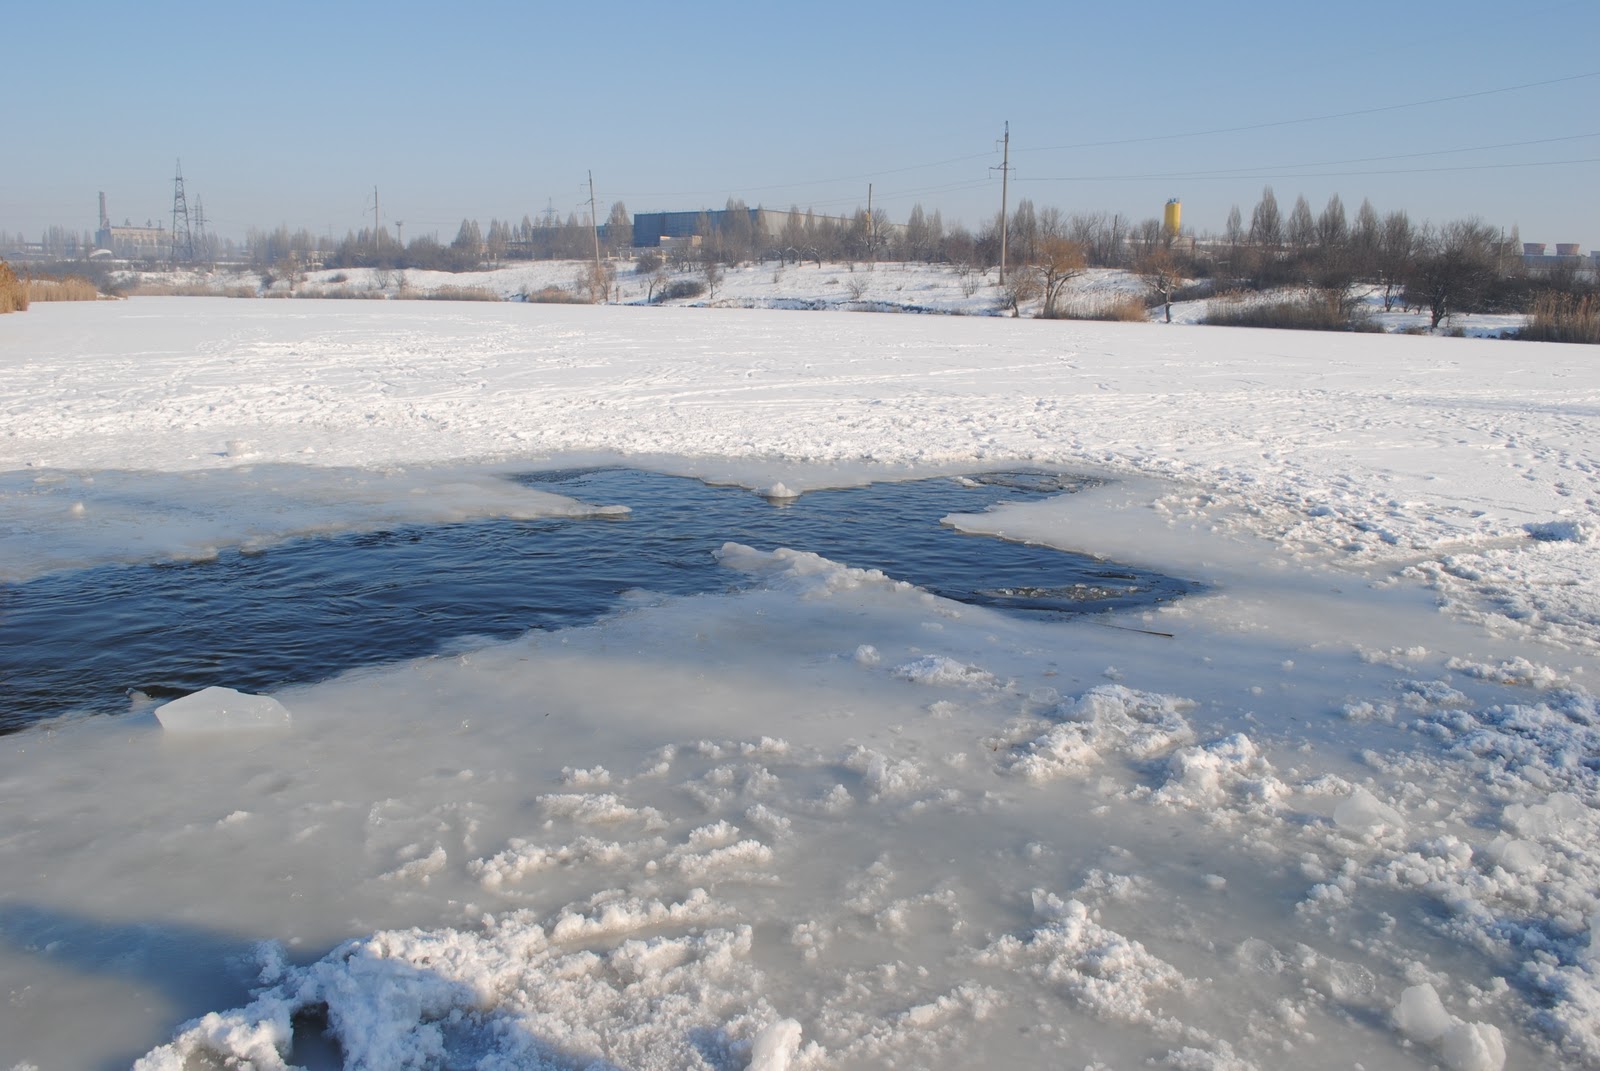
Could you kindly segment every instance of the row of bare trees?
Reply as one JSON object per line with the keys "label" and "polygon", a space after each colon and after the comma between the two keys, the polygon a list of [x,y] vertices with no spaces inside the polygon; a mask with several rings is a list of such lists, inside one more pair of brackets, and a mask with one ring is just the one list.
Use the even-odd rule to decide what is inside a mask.
{"label": "row of bare trees", "polygon": [[[1380,214],[1367,200],[1349,214],[1337,193],[1317,212],[1302,195],[1285,212],[1269,185],[1247,215],[1235,204],[1221,234],[1172,235],[1160,221],[1103,212],[1068,213],[1024,199],[1005,218],[1006,302],[1014,310],[1037,301],[1041,315],[1055,316],[1072,279],[1090,267],[1124,267],[1163,281],[1166,298],[1179,278],[1210,278],[1218,289],[1263,289],[1288,286],[1319,290],[1341,301],[1359,284],[1378,285],[1386,310],[1400,304],[1428,310],[1435,326],[1453,311],[1516,311],[1528,307],[1536,290],[1551,288],[1551,278],[1529,280],[1523,270],[1519,238],[1472,219],[1438,225],[1414,223],[1404,210]],[[949,264],[976,270],[993,269],[1002,261],[1001,220],[996,215],[974,231],[914,204],[904,224],[892,224],[884,211],[858,208],[848,216],[824,216],[792,206],[777,227],[733,197],[721,212],[704,214],[696,229],[699,244],[676,247],[667,257],[671,267],[700,270],[766,259],[801,262],[892,260]],[[413,268],[464,271],[517,259],[588,259],[594,252],[596,229],[586,215],[569,214],[564,221],[550,213],[537,221],[526,215],[516,224],[494,218],[485,230],[475,220],[463,220],[452,242],[426,233],[403,245],[385,229],[350,232],[340,243],[320,242],[306,231],[251,232],[248,247],[258,267],[290,262],[341,267]],[[606,256],[627,255],[632,247],[632,220],[624,204],[615,202],[597,235]],[[1583,290],[1582,278],[1569,278],[1556,289]]]}
{"label": "row of bare trees", "polygon": [[1473,218],[1439,224],[1415,224],[1403,210],[1381,215],[1364,199],[1351,219],[1337,193],[1316,214],[1301,195],[1285,216],[1269,185],[1253,209],[1247,227],[1237,206],[1231,210],[1222,237],[1193,248],[1196,266],[1230,284],[1261,288],[1297,285],[1339,295],[1362,283],[1379,286],[1385,311],[1399,305],[1426,310],[1435,329],[1450,313],[1476,311],[1526,311],[1536,293],[1547,290],[1581,290],[1593,284],[1573,269],[1533,274],[1525,268],[1515,227],[1509,233]]}

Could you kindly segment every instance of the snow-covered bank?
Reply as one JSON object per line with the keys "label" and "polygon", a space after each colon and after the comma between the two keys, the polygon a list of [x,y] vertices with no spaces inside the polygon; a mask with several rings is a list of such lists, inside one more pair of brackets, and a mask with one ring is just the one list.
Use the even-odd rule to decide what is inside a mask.
{"label": "snow-covered bank", "polygon": [[0,322],[0,455],[8,575],[408,519],[576,507],[505,492],[495,472],[566,456],[621,456],[763,491],[1026,463],[1110,476],[1098,489],[951,523],[1157,565],[1211,583],[1210,595],[1116,620],[1022,621],[937,600],[888,578],[802,553],[724,547],[722,565],[764,580],[739,596],[632,599],[632,610],[596,625],[369,671],[279,694],[289,728],[242,734],[164,734],[153,712],[63,721],[0,740],[0,792],[15,820],[0,839],[0,1066],[204,1065],[206,1054],[317,1066],[326,1023],[350,1066],[959,1067],[974,1063],[1193,1068],[1600,1066],[1600,1000],[1591,932],[1600,886],[1592,669],[1600,643],[1594,531],[1600,375],[1579,348],[1502,342],[956,318],[522,305],[141,300],[38,310]]}
{"label": "snow-covered bank", "polygon": [[[636,261],[615,261],[610,302],[616,304],[780,310],[879,312],[971,316],[1038,316],[1042,299],[1024,296],[1015,310],[998,269],[923,263],[754,262],[720,267],[714,287],[701,270],[688,267],[639,272]],[[307,272],[294,278],[243,270],[123,272],[112,280],[119,286],[146,293],[340,300],[402,300],[571,301],[588,303],[589,261],[531,261],[467,272],[347,268]],[[1073,316],[1105,316],[1118,304],[1144,302],[1152,295],[1144,278],[1128,269],[1091,268],[1070,280],[1057,306]],[[1363,286],[1355,295],[1363,315],[1387,332],[1420,332],[1431,322],[1424,310],[1384,309],[1379,286]],[[1523,327],[1525,315],[1453,314],[1440,330],[1495,338]],[[1200,298],[1172,303],[1171,323],[1202,323],[1213,299]],[[1263,302],[1302,294],[1291,288],[1257,294]],[[1159,306],[1144,313],[1148,320],[1169,319]],[[682,292],[663,297],[675,284]]]}

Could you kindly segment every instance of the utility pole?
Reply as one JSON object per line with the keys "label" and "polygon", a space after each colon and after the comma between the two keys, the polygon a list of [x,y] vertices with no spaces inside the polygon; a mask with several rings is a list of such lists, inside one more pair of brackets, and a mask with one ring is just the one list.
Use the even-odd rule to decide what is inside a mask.
{"label": "utility pole", "polygon": [[875,269],[878,265],[878,218],[872,214],[872,183],[868,182],[867,187],[867,266]]}
{"label": "utility pole", "polygon": [[374,189],[374,218],[375,222],[373,240],[375,246],[378,241],[378,235],[381,230],[381,220],[379,208],[379,197],[378,188],[375,184]]}
{"label": "utility pole", "polygon": [[609,287],[605,287],[603,270],[601,266],[596,204],[592,176],[592,169],[588,173],[589,197],[589,204],[591,212],[591,222],[594,246],[595,286],[597,290],[604,287],[605,292],[604,301],[609,302]]}
{"label": "utility pole", "polygon": [[1007,199],[1009,170],[1009,122],[1007,121],[1004,129],[1003,150],[1003,163],[999,169],[1002,173],[1002,201],[1000,219],[1000,241],[1001,245],[999,279],[1004,287],[1007,262]]}

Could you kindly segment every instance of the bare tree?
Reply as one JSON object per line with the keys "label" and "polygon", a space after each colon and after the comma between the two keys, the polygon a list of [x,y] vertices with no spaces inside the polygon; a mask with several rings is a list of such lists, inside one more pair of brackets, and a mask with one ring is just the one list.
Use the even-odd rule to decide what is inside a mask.
{"label": "bare tree", "polygon": [[1302,195],[1297,197],[1294,207],[1291,211],[1286,228],[1286,237],[1289,245],[1298,253],[1303,253],[1310,249],[1315,242],[1316,234],[1315,222],[1306,199]]}
{"label": "bare tree", "polygon": [[1002,308],[1010,311],[1013,317],[1019,317],[1021,306],[1038,298],[1040,293],[1039,277],[1033,272],[1026,270],[1016,270],[1007,274],[1002,293]]}
{"label": "bare tree", "polygon": [[1250,243],[1262,249],[1274,249],[1282,243],[1282,224],[1280,211],[1271,185],[1264,187],[1262,197],[1253,211],[1250,232]]}
{"label": "bare tree", "polygon": [[1136,265],[1148,259],[1159,248],[1165,248],[1167,244],[1165,240],[1168,236],[1165,228],[1160,220],[1151,218],[1140,222],[1131,232],[1130,239],[1133,247]]}
{"label": "bare tree", "polygon": [[717,229],[722,258],[725,263],[732,265],[750,260],[755,254],[757,244],[755,227],[751,211],[742,199],[728,198],[721,223]]}
{"label": "bare tree", "polygon": [[779,239],[780,247],[788,251],[793,251],[797,264],[801,251],[811,245],[805,219],[801,214],[797,205],[792,205],[786,217]]}
{"label": "bare tree", "polygon": [[1076,213],[1067,220],[1065,234],[1083,248],[1089,264],[1099,267],[1113,267],[1123,263],[1124,247],[1130,228],[1127,218],[1119,214],[1110,216],[1102,213]]}
{"label": "bare tree", "polygon": [[1242,216],[1239,208],[1237,204],[1231,206],[1226,221],[1224,235],[1230,246],[1237,247],[1245,242],[1246,234],[1242,222]]}
{"label": "bare tree", "polygon": [[1426,305],[1430,312],[1430,328],[1437,330],[1441,322],[1453,312],[1470,311],[1494,281],[1497,233],[1476,218],[1449,223],[1435,233],[1426,236],[1422,254],[1417,258],[1406,286],[1408,302]]}
{"label": "bare tree", "polygon": [[606,243],[609,251],[613,253],[621,253],[631,249],[633,240],[631,219],[623,202],[618,200],[611,207],[605,226]]}
{"label": "bare tree", "polygon": [[1147,288],[1163,304],[1166,322],[1171,324],[1171,305],[1173,292],[1181,280],[1169,250],[1158,247],[1140,261],[1137,269]]}
{"label": "bare tree", "polygon": [[1024,198],[1017,204],[1008,223],[1008,250],[1012,264],[1027,265],[1034,263],[1037,253],[1039,227],[1034,205],[1030,199]]}
{"label": "bare tree", "polygon": [[1337,249],[1345,244],[1348,238],[1348,227],[1345,209],[1339,196],[1336,192],[1330,198],[1323,212],[1317,217],[1315,230],[1317,243],[1324,254]]}
{"label": "bare tree", "polygon": [[925,261],[931,258],[932,246],[927,219],[921,204],[917,203],[912,206],[906,225],[902,245],[904,259],[912,261]]}
{"label": "bare tree", "polygon": [[592,303],[609,303],[614,281],[614,268],[608,264],[598,264],[591,261],[585,264],[577,279],[576,288],[580,295],[585,297]]}
{"label": "bare tree", "polygon": [[647,284],[647,295],[646,304],[652,304],[654,300],[654,294],[659,289],[665,291],[669,278],[668,272],[664,263],[659,262],[649,276]]}
{"label": "bare tree", "polygon": [[1384,289],[1383,303],[1385,312],[1391,311],[1411,271],[1417,248],[1417,239],[1408,216],[1404,211],[1394,211],[1385,216],[1379,236],[1377,262],[1380,281]]}
{"label": "bare tree", "polygon": [[1349,241],[1356,272],[1359,277],[1370,280],[1378,274],[1378,254],[1382,227],[1378,215],[1368,199],[1364,199],[1356,215],[1355,223],[1351,230]]}
{"label": "bare tree", "polygon": [[1086,259],[1083,249],[1078,243],[1062,236],[1049,236],[1038,242],[1034,271],[1038,278],[1039,290],[1042,299],[1041,317],[1054,318],[1059,314],[1058,301],[1066,285],[1072,280],[1082,275],[1086,269]]}

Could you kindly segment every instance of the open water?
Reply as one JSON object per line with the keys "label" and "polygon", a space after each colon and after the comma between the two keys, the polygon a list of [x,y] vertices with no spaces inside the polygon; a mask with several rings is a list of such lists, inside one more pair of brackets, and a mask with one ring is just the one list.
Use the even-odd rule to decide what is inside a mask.
{"label": "open water", "polygon": [[217,684],[255,693],[322,680],[349,669],[431,655],[466,637],[510,638],[531,630],[580,626],[616,609],[630,591],[686,595],[735,589],[752,581],[718,564],[712,553],[725,542],[811,551],[855,567],[875,568],[951,599],[1023,613],[1078,614],[1141,606],[1187,595],[1195,584],[1041,546],[961,533],[939,523],[947,514],[977,512],[1014,498],[1071,492],[1086,481],[1042,473],[1016,472],[874,484],[867,487],[811,492],[780,504],[734,488],[624,467],[528,473],[520,481],[598,505],[628,505],[628,517],[470,522],[291,541],[253,552],[231,551],[205,562],[105,566],[59,573],[0,588],[0,733],[69,712],[126,712],[132,697],[171,698]]}

